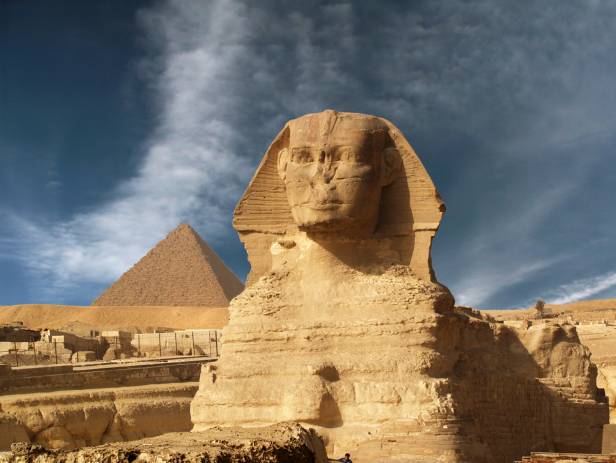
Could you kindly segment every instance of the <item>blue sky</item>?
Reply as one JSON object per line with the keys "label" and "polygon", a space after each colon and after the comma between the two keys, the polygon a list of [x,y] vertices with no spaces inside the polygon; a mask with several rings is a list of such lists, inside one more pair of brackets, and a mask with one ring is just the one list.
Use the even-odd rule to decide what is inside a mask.
{"label": "blue sky", "polygon": [[479,307],[512,307],[528,305],[538,297],[557,303],[586,298],[616,297],[615,195],[616,191],[616,2],[607,1],[415,1],[245,2],[228,0],[100,2],[4,0],[0,5],[0,305],[24,303],[87,304],[180,222],[190,222],[242,279],[248,270],[245,253],[230,225],[232,211],[270,141],[288,118],[328,108],[377,114],[394,122],[407,136],[431,174],[448,207],[432,252],[438,278],[451,289],[459,303]]}

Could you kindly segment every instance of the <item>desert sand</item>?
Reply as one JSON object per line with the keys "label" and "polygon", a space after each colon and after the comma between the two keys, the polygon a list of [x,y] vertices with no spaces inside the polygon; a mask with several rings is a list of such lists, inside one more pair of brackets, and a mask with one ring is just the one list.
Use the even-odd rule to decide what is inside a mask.
{"label": "desert sand", "polygon": [[33,329],[40,329],[47,328],[73,332],[82,332],[120,329],[128,331],[136,331],[143,332],[150,331],[155,328],[190,329],[212,329],[221,328],[228,323],[228,309],[224,307],[215,308],[211,307],[151,306],[132,307],[128,306],[100,306],[96,307],[80,306],[68,306],[45,304],[28,305],[0,306],[0,323],[22,322],[26,327]]}
{"label": "desert sand", "polygon": [[[616,320],[616,299],[606,299],[602,300],[587,300],[563,304],[554,304],[546,303],[545,308],[553,315],[561,315],[563,318],[569,316],[578,321],[583,322],[588,322],[601,320],[605,319],[610,320]],[[481,309],[482,312],[488,314],[498,320],[520,320],[530,317],[535,314],[536,310],[532,308],[508,309]]]}

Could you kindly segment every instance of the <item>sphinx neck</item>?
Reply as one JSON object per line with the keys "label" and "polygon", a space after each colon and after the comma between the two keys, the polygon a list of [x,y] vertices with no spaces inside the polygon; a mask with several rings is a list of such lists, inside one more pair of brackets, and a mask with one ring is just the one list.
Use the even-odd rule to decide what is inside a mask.
{"label": "sphinx neck", "polygon": [[313,279],[340,279],[355,272],[377,274],[383,272],[392,265],[403,264],[400,254],[396,249],[392,240],[384,239],[364,238],[364,239],[336,236],[332,234],[309,234],[300,232],[286,240],[295,244],[289,249],[288,247],[276,257],[274,267],[283,266],[289,269],[300,269],[304,275]]}

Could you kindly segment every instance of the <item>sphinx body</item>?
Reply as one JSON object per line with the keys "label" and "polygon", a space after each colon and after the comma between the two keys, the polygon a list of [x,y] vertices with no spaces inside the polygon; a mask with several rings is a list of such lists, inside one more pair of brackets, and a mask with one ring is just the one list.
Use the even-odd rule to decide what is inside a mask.
{"label": "sphinx body", "polygon": [[455,308],[450,292],[437,282],[430,262],[430,245],[445,208],[428,175],[409,144],[392,124],[374,116],[327,111],[290,121],[271,146],[236,211],[233,223],[245,244],[252,267],[248,288],[230,303],[230,324],[224,329],[222,355],[216,365],[205,367],[191,411],[195,431],[221,425],[265,425],[288,420],[317,428],[333,456],[350,451],[355,461],[471,462],[496,461],[509,462],[533,450],[596,451],[600,443],[601,425],[607,421],[607,407],[595,385],[596,370],[572,327],[548,326],[519,332],[487,321],[476,313]]}

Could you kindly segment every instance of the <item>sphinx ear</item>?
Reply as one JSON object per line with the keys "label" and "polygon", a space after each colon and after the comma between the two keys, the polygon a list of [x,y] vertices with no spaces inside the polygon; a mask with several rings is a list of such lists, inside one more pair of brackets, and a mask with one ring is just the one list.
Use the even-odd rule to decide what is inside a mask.
{"label": "sphinx ear", "polygon": [[287,165],[289,161],[289,152],[288,148],[284,148],[279,151],[277,161],[277,167],[278,173],[283,182],[286,178],[286,173]]}
{"label": "sphinx ear", "polygon": [[397,149],[393,147],[389,147],[384,150],[382,154],[381,176],[381,185],[384,186],[391,184],[396,179],[400,172],[402,167],[402,163],[400,155]]}

